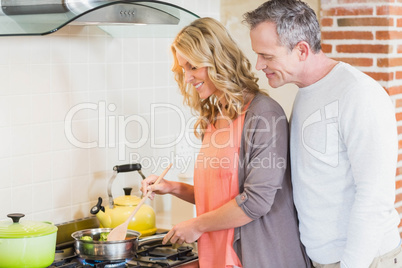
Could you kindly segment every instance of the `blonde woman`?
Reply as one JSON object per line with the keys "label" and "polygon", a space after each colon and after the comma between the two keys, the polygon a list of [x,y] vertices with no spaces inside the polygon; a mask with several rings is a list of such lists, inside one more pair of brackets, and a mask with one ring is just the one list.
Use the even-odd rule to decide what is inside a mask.
{"label": "blonde woman", "polygon": [[165,237],[163,243],[191,243],[197,240],[200,267],[205,268],[245,267],[249,268],[264,267],[311,267],[300,242],[295,210],[293,203],[288,161],[288,125],[286,117],[280,105],[260,90],[248,60],[232,39],[223,25],[212,18],[202,18],[195,21],[180,31],[172,45],[174,60],[172,69],[186,104],[199,116],[195,124],[195,135],[202,140],[202,147],[197,157],[194,172],[194,186],[179,182],[164,179],[157,185],[152,185],[158,176],[152,175],[143,181],[142,189],[145,195],[150,189],[157,194],[171,194],[196,205],[197,217],[178,224],[171,229]]}

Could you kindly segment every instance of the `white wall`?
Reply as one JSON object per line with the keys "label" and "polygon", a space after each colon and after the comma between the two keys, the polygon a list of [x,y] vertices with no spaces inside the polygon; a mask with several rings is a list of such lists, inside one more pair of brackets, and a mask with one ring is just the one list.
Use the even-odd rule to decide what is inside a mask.
{"label": "white wall", "polygon": [[[49,221],[59,223],[88,216],[99,195],[106,199],[106,188],[114,165],[128,163],[140,155],[144,167],[143,172],[148,175],[154,172],[159,173],[167,162],[174,162],[175,166],[169,173],[170,179],[184,171],[185,165],[175,159],[175,145],[164,149],[154,148],[151,143],[164,144],[175,141],[183,128],[179,117],[181,113],[172,107],[155,109],[155,116],[151,115],[151,104],[171,104],[178,108],[188,120],[191,116],[182,104],[182,100],[170,71],[172,59],[169,48],[172,38],[112,38],[96,27],[68,26],[51,35],[35,37],[0,37],[0,142],[0,220],[5,219],[8,213],[19,212],[26,214],[26,219]],[[250,47],[247,27],[240,24],[242,13],[258,6],[264,0],[219,0],[173,0],[167,1],[183,7],[202,16],[211,16],[224,22],[254,64],[255,56]],[[141,178],[137,173],[119,174],[114,184],[113,191],[114,196],[122,195],[122,186],[134,187],[137,194]],[[289,115],[296,88],[284,89],[269,89],[269,93],[282,104]],[[65,117],[75,108],[86,108],[75,113],[71,124],[67,124],[67,132],[71,128],[76,139],[84,143],[99,142],[95,148],[85,149],[73,145],[66,135]],[[170,197],[163,197],[152,203],[157,211],[170,210]],[[133,149],[118,146],[127,139],[130,146],[137,145],[141,138],[148,140],[145,144]],[[269,88],[265,77],[260,77],[260,87]],[[150,132],[148,136],[140,126],[144,121]],[[114,137],[109,135],[109,129],[116,130]],[[188,156],[192,152],[180,147]],[[129,124],[118,124],[119,118]],[[119,125],[121,135],[125,134],[125,138],[118,136]],[[151,131],[156,134],[151,140]]]}
{"label": "white wall", "polygon": [[[152,116],[150,104],[167,103],[183,109],[183,114],[188,118],[188,110],[182,108],[182,99],[170,72],[171,58],[169,47],[172,38],[112,38],[95,27],[68,26],[51,35],[35,37],[0,37],[0,132],[0,219],[5,219],[8,213],[18,212],[26,214],[26,219],[49,221],[59,223],[88,216],[90,208],[95,204],[98,196],[106,197],[106,188],[114,165],[128,163],[138,155],[150,161],[144,163],[143,171],[147,176],[152,172],[159,173],[173,159],[174,147],[163,149],[154,148],[152,142],[159,145],[175,141],[181,128],[179,117],[180,113],[172,108],[157,108]],[[215,0],[168,1],[186,8],[200,15],[219,18],[220,2]],[[113,189],[114,195],[122,195],[122,186],[133,186],[138,193],[140,175],[130,173],[126,175],[119,174]],[[72,140],[88,143],[97,142],[96,148],[86,149],[72,144]],[[146,140],[145,144],[133,149],[118,146],[127,138],[130,146],[138,145],[142,137]],[[161,199],[155,206],[157,210],[169,209],[169,203]],[[147,136],[141,126],[142,121],[151,133],[155,131],[155,137]],[[173,177],[182,171],[177,166],[168,174]],[[74,114],[71,123],[66,124],[66,116]],[[68,138],[66,131],[72,131],[75,139]],[[153,164],[150,160],[162,160],[160,164]],[[119,119],[129,124],[118,123]]]}

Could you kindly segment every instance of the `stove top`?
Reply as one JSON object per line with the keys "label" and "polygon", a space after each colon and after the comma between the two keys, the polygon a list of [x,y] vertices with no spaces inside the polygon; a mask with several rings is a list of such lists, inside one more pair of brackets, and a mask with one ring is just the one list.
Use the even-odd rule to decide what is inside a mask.
{"label": "stove top", "polygon": [[141,239],[138,248],[136,257],[132,259],[128,260],[100,261],[88,260],[81,259],[75,252],[74,245],[74,240],[70,235],[75,231],[91,228],[99,228],[97,221],[91,217],[88,224],[88,218],[83,226],[78,220],[64,224],[58,225],[58,236],[56,248],[55,259],[52,265],[46,268],[69,268],[94,267],[115,268],[134,267],[138,268],[147,267],[153,267],[157,268],[164,267],[178,267],[182,268],[187,267],[198,267],[198,260],[197,247],[196,243],[180,245],[173,244],[162,245],[163,231],[159,231],[156,235]]}
{"label": "stove top", "polygon": [[195,262],[197,262],[198,256],[191,246],[182,246],[176,249],[175,249],[173,245],[156,245],[140,247],[138,251],[138,257],[130,260],[99,261],[85,260],[78,257],[75,253],[73,245],[64,249],[60,249],[56,250],[55,260],[52,265],[47,268],[70,268],[93,267],[115,268],[134,267],[138,268],[147,267],[182,267],[189,266],[192,262],[195,266]]}

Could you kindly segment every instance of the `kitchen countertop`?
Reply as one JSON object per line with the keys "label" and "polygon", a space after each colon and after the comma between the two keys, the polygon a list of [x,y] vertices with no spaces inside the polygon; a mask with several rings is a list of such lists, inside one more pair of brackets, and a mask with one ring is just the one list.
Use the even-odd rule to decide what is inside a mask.
{"label": "kitchen countertop", "polygon": [[156,224],[157,228],[170,230],[174,225],[172,222],[172,216],[170,211],[165,211],[161,212],[157,212],[155,216]]}

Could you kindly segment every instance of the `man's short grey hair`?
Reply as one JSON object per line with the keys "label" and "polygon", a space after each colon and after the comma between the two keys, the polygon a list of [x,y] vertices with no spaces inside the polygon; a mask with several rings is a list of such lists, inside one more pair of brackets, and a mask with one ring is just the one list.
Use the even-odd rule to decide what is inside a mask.
{"label": "man's short grey hair", "polygon": [[256,9],[244,14],[244,20],[252,30],[253,29],[262,22],[272,22],[276,25],[276,29],[279,36],[280,45],[285,46],[290,52],[300,41],[304,41],[308,43],[314,53],[318,53],[321,49],[321,32],[317,17],[313,9],[305,2],[298,0],[270,0],[261,5]]}

